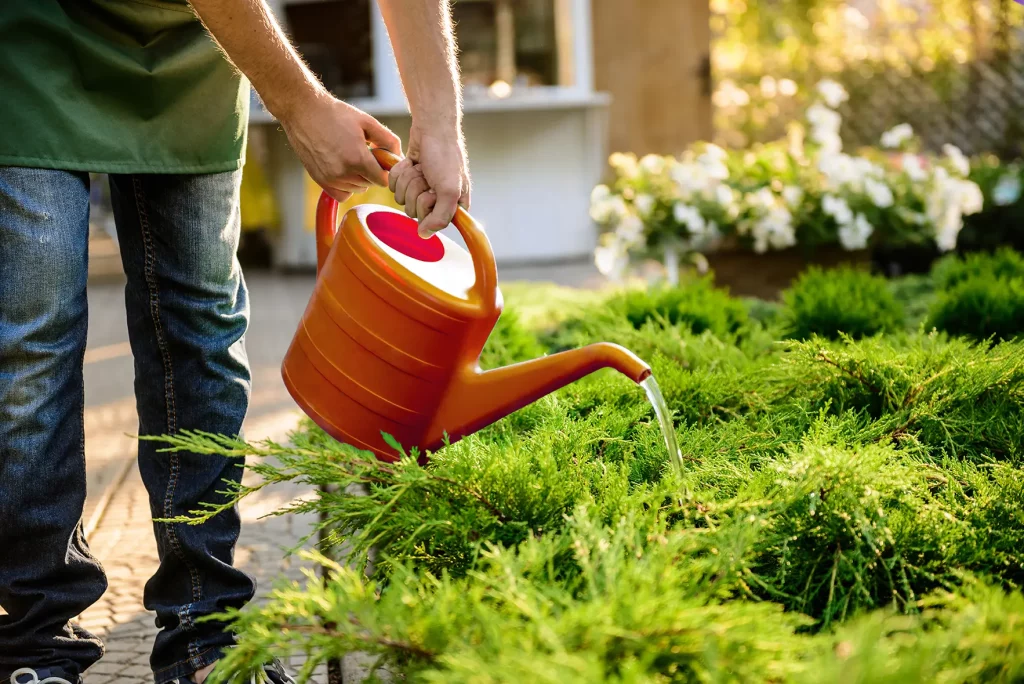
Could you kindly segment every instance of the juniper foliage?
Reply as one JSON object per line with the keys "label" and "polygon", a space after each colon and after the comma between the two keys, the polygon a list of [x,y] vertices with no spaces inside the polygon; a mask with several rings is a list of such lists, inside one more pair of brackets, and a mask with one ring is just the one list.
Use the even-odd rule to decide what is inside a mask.
{"label": "juniper foliage", "polygon": [[[1018,681],[1024,674],[1024,472],[1024,342],[981,344],[935,332],[897,332],[882,336],[777,342],[778,331],[767,317],[695,328],[692,317],[671,318],[663,302],[691,299],[613,295],[614,306],[563,296],[559,306],[576,308],[568,315],[507,317],[489,344],[485,361],[495,365],[594,340],[619,341],[650,361],[675,416],[686,470],[680,477],[669,467],[657,423],[641,392],[614,372],[597,373],[434,455],[426,468],[395,444],[400,460],[390,465],[333,441],[307,422],[286,445],[191,433],[162,438],[165,448],[231,456],[248,455],[261,484],[226,492],[233,502],[264,486],[292,479],[315,487],[319,494],[289,508],[318,513],[333,534],[327,579],[280,586],[267,603],[228,614],[240,640],[215,673],[216,681],[241,682],[252,665],[271,654],[306,653],[308,674],[317,663],[353,650],[370,651],[412,682],[588,682],[795,681],[923,682]],[[626,301],[649,307],[649,315],[623,316]],[[210,505],[187,519],[198,524],[224,508]],[[698,284],[703,297],[717,302],[718,291]],[[368,578],[370,549],[378,555]]]}
{"label": "juniper foliage", "polygon": [[977,340],[996,339],[1011,339],[1024,336],[1024,278],[995,278],[988,276],[975,276],[962,281],[939,295],[929,312],[928,325],[951,334],[969,336]]}
{"label": "juniper foliage", "polygon": [[857,338],[900,329],[904,323],[904,312],[884,279],[864,271],[849,267],[825,270],[813,267],[803,273],[789,289],[783,292],[784,323],[787,336],[796,339],[807,339],[815,335],[835,339],[844,334]]}

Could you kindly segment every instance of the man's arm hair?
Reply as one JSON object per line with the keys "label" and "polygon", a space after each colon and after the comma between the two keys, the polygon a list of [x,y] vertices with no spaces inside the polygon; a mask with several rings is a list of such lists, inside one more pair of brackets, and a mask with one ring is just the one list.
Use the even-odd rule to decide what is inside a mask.
{"label": "man's arm hair", "polygon": [[461,136],[462,110],[461,89],[449,0],[377,0],[390,36],[406,96],[416,125]]}
{"label": "man's arm hair", "polygon": [[311,98],[329,97],[329,93],[305,64],[291,44],[270,10],[263,0],[190,0],[192,7],[227,57],[249,80],[271,114],[280,119],[288,118],[291,112]]}
{"label": "man's arm hair", "polygon": [[[286,119],[298,107],[312,98],[329,97],[329,93],[305,64],[291,44],[264,0],[190,0],[192,7],[231,62],[248,78],[270,112],[279,119]],[[449,0],[378,0],[392,43],[406,94],[416,125],[456,135],[461,131],[461,95],[450,11]]]}

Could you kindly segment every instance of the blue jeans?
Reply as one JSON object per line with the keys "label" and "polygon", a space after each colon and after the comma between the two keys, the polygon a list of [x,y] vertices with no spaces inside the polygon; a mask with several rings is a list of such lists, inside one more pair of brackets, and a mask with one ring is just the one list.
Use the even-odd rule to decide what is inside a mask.
{"label": "blue jeans", "polygon": [[[100,564],[92,556],[81,531],[86,482],[83,438],[83,357],[86,345],[89,178],[83,173],[0,166],[0,604],[8,615],[0,615],[0,683],[19,667],[56,668],[72,679],[102,657],[101,641],[69,622],[102,596],[108,584]],[[127,285],[125,291],[130,342],[135,361],[135,391],[142,435],[163,435],[191,429],[233,435],[239,434],[250,394],[250,377],[243,342],[248,320],[247,293],[237,259],[240,172],[208,175],[111,175],[111,194]],[[159,628],[151,660],[157,684],[188,674],[216,660],[232,640],[222,625],[196,622],[202,616],[244,604],[254,596],[254,580],[231,565],[240,526],[239,515],[232,510],[201,526],[153,524],[161,565],[144,589],[144,606],[156,613]],[[242,462],[188,453],[158,453],[158,445],[141,441],[138,458],[154,518],[185,514],[202,502],[222,501],[223,481],[240,479]]]}

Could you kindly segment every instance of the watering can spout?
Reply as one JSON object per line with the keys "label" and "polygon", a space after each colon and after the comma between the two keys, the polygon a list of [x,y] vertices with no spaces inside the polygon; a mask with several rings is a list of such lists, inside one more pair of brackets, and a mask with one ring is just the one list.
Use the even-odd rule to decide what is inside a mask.
{"label": "watering can spout", "polygon": [[558,389],[603,368],[612,368],[639,384],[651,375],[651,368],[633,353],[621,346],[609,343],[596,343],[582,348],[563,352],[493,370],[481,371],[477,366],[464,372],[443,402],[430,431],[430,442],[441,442],[446,435],[453,442],[492,423]]}

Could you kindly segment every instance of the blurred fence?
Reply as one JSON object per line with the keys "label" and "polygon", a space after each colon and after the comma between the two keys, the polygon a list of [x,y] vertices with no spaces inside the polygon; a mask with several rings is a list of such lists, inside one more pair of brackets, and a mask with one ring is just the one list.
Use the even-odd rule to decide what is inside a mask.
{"label": "blurred fence", "polygon": [[831,78],[845,85],[851,97],[843,106],[844,121],[843,138],[848,146],[877,144],[882,132],[901,122],[911,123],[926,147],[937,151],[944,143],[954,143],[969,154],[994,153],[1004,158],[1024,157],[1024,8],[1011,0],[867,0],[844,2],[833,0],[712,0],[714,41],[716,140],[735,147],[780,138],[789,122],[800,118],[820,78]]}
{"label": "blurred fence", "polygon": [[1024,54],[1015,50],[1004,55],[951,65],[952,77],[945,83],[937,83],[925,73],[887,71],[866,74],[852,68],[839,76],[851,95],[845,111],[845,137],[855,144],[875,144],[885,130],[900,122],[910,123],[921,137],[926,148],[937,150],[945,143],[955,144],[969,154],[994,153],[1003,158],[1021,157],[1024,141],[1021,115],[1024,110]]}

